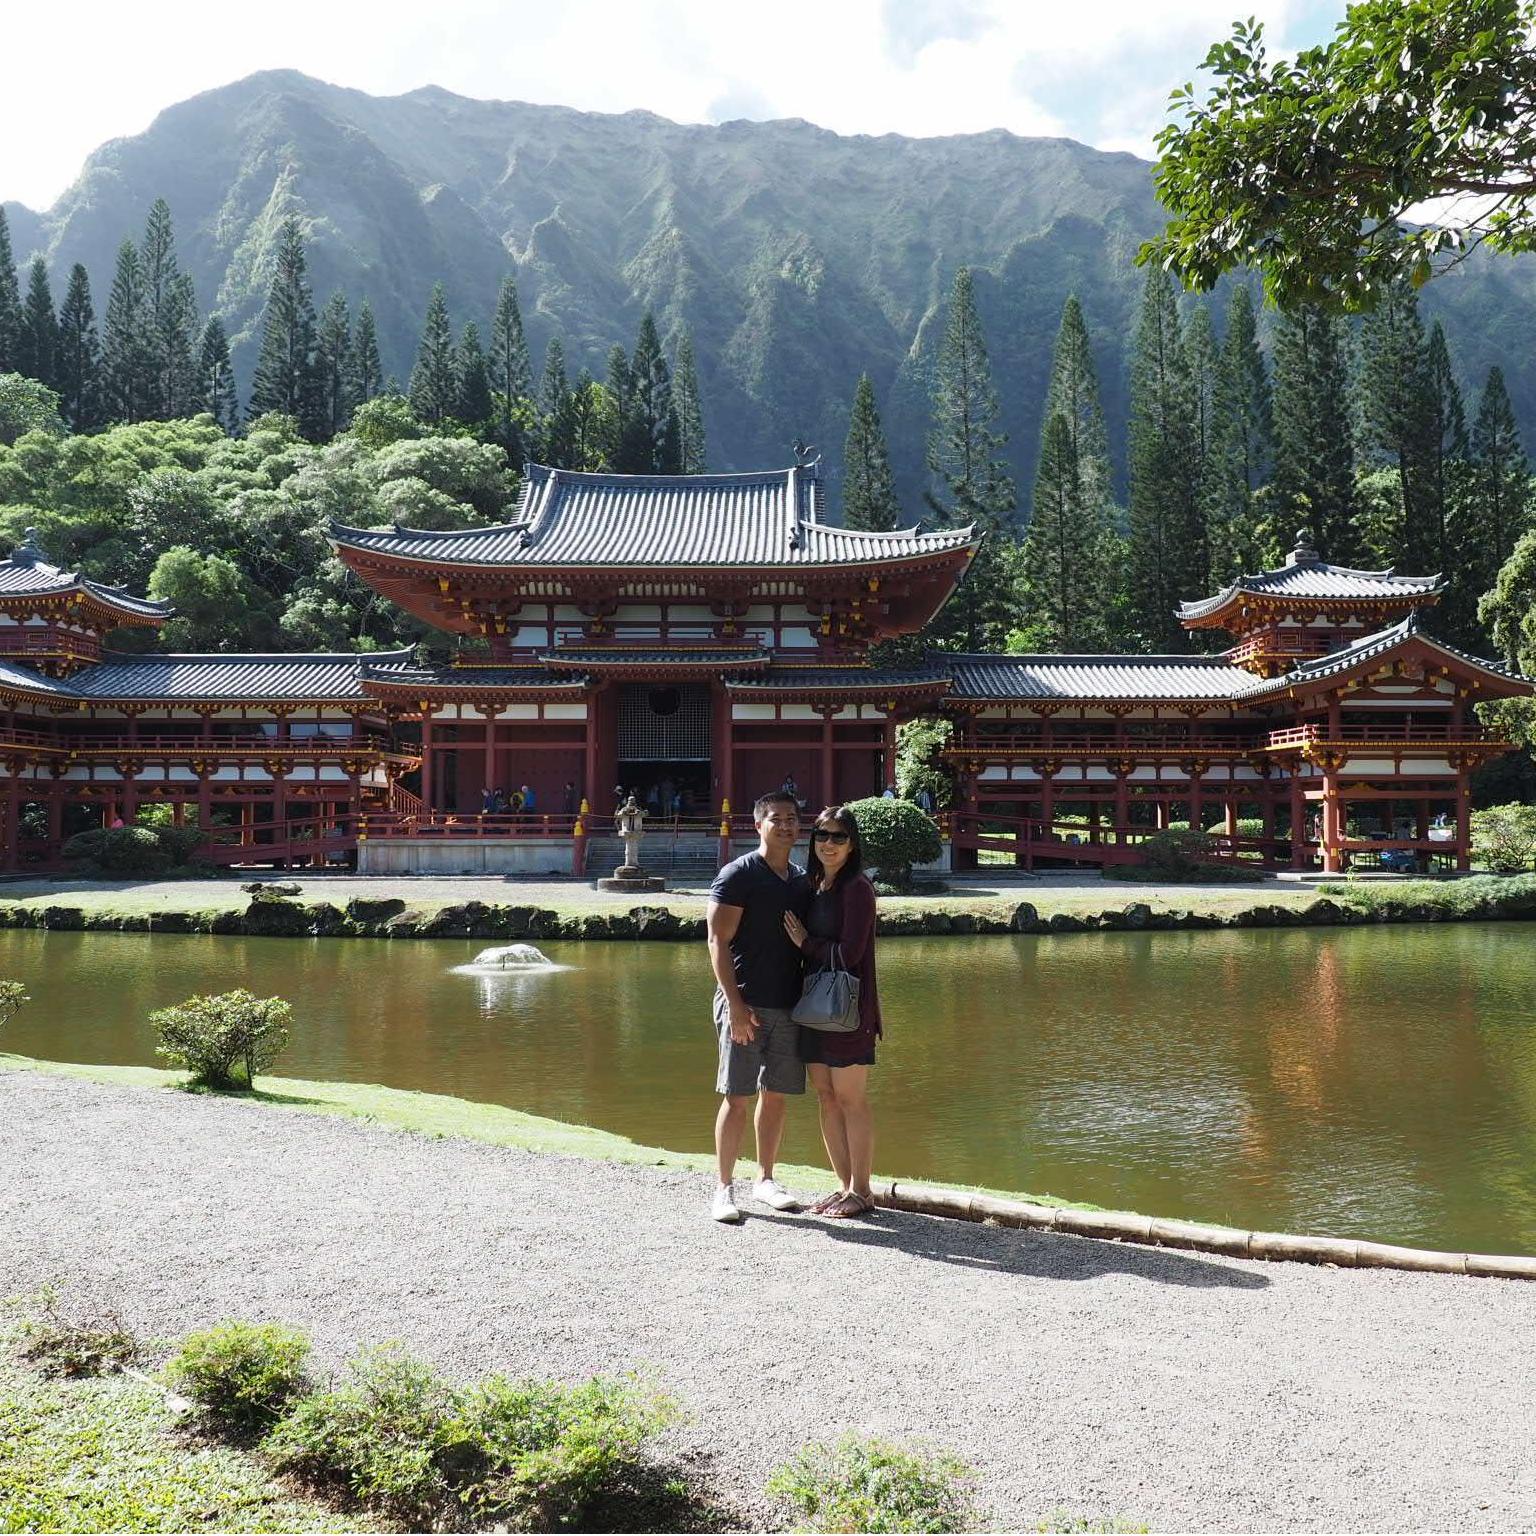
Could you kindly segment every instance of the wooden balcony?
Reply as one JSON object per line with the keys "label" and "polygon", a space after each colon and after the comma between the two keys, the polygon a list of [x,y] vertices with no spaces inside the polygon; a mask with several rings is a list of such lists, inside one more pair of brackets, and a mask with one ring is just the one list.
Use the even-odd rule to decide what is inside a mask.
{"label": "wooden balcony", "polygon": [[1505,750],[1509,745],[1474,723],[1457,725],[1447,721],[1433,723],[1417,722],[1407,727],[1400,722],[1342,724],[1333,728],[1320,724],[1307,724],[1270,731],[1257,745],[1268,751],[1294,751],[1309,746],[1340,748],[1375,745],[1392,749],[1427,747],[1438,749],[1463,748]]}

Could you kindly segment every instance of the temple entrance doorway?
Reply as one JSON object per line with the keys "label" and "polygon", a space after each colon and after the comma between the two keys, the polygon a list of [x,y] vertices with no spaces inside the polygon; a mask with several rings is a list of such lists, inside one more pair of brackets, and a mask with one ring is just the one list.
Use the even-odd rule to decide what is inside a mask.
{"label": "temple entrance doorway", "polygon": [[626,684],[619,694],[617,716],[617,788],[633,793],[650,814],[670,817],[707,815],[710,802],[711,695],[707,684]]}

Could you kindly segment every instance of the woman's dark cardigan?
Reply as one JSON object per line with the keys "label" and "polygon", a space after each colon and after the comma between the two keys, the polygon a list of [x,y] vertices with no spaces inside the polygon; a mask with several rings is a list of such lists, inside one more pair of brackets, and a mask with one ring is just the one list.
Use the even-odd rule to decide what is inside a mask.
{"label": "woman's dark cardigan", "polygon": [[883,1035],[876,980],[875,953],[876,895],[873,884],[862,873],[850,879],[840,879],[832,890],[837,902],[838,940],[828,940],[809,934],[802,949],[811,970],[829,965],[834,946],[840,946],[842,966],[860,980],[859,1029],[845,1034],[821,1033],[821,1042],[825,1053],[852,1057],[872,1051],[874,1041]]}

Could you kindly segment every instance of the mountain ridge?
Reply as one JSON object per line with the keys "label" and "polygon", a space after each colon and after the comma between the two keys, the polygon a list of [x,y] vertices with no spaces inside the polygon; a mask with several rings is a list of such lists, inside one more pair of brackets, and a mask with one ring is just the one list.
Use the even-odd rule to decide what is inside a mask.
{"label": "mountain ridge", "polygon": [[[1025,138],[1002,129],[934,137],[841,134],[797,118],[687,125],[638,108],[620,114],[466,97],[432,84],[384,98],[291,70],[264,70],[166,106],[143,133],[110,140],[91,153],[74,184],[43,212],[7,202],[18,264],[43,254],[59,291],[72,261],[87,265],[99,317],[121,239],[138,236],[155,196],[171,203],[181,257],[203,311],[218,310],[230,332],[241,391],[247,389],[277,228],[288,212],[304,220],[317,306],[334,290],[374,303],[386,371],[405,381],[432,283],[442,279],[456,327],[473,318],[486,334],[502,275],[517,277],[536,373],[550,336],[561,336],[570,366],[600,373],[609,347],[632,344],[642,310],[652,308],[665,336],[686,324],[695,336],[713,468],[746,468],[783,461],[793,438],[815,441],[835,464],[857,375],[869,370],[882,406],[901,490],[911,509],[922,487],[928,366],[944,294],[957,266],[973,267],[1022,502],[1027,500],[1052,339],[1066,294],[1079,292],[1092,330],[1112,440],[1123,457],[1127,347],[1140,280],[1130,258],[1161,222],[1147,161],[1062,138]],[[1535,266],[1478,259],[1426,289],[1426,310],[1444,313],[1464,386],[1479,387],[1489,361],[1503,362],[1528,441],[1536,421]]]}

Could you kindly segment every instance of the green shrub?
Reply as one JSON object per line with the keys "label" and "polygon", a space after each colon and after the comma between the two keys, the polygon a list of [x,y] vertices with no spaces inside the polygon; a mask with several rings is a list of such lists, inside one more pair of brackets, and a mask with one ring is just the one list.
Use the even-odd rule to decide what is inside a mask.
{"label": "green shrub", "polygon": [[898,726],[896,778],[901,797],[915,802],[920,789],[927,788],[937,809],[945,809],[951,804],[955,776],[940,755],[952,743],[954,723],[939,716],[919,716]]}
{"label": "green shrub", "polygon": [[47,1374],[69,1377],[98,1376],[132,1361],[138,1353],[137,1342],[116,1311],[96,1316],[67,1316],[61,1309],[55,1292],[49,1287],[42,1292],[39,1311],[22,1322],[19,1332],[19,1353]]}
{"label": "green shrub", "polygon": [[63,844],[62,853],[66,859],[87,861],[105,874],[136,877],[162,873],[174,862],[162,845],[157,830],[134,826],[125,826],[119,828],[97,829],[78,834]]}
{"label": "green shrub", "polygon": [[268,1070],[288,1042],[292,1008],[280,998],[261,999],[241,988],[226,994],[190,997],[183,1003],[151,1013],[150,1021],[157,1034],[157,1053],[175,1066],[188,1068],[193,1084],[225,1089],[240,1086],[233,1073],[237,1064],[243,1067],[245,1086],[254,1087],[256,1072]]}
{"label": "green shrub", "polygon": [[491,1520],[520,1530],[574,1525],[599,1500],[622,1492],[649,1438],[677,1416],[670,1400],[633,1382],[597,1378],[577,1387],[492,1376],[469,1388],[456,1388],[396,1346],[363,1351],[350,1365],[348,1380],[332,1389],[312,1393],[293,1404],[263,1443],[279,1470],[339,1485],[361,1501],[419,1527]]}
{"label": "green shrub", "polygon": [[977,1518],[972,1489],[973,1475],[964,1462],[943,1453],[909,1450],[888,1442],[848,1435],[831,1444],[810,1444],[771,1475],[766,1492],[786,1502],[807,1529],[817,1532],[960,1532],[972,1527]]}
{"label": "green shrub", "polygon": [[1536,855],[1536,806],[1514,803],[1490,807],[1473,812],[1471,819],[1474,856],[1496,873],[1515,873],[1529,868]]}
{"label": "green shrub", "polygon": [[378,1505],[419,1528],[429,1528],[450,1504],[450,1490],[444,1467],[449,1444],[448,1427],[455,1409],[454,1391],[427,1366],[392,1345],[362,1351],[350,1364],[348,1381],[334,1388],[313,1392],[295,1401],[263,1442],[278,1469],[320,1482],[341,1483],[355,1498]]}
{"label": "green shrub", "polygon": [[934,821],[909,800],[875,797],[849,803],[846,807],[858,824],[865,866],[877,869],[883,881],[897,887],[910,885],[912,865],[934,861],[942,853],[942,841]]}
{"label": "green shrub", "polygon": [[310,1351],[309,1339],[301,1332],[277,1323],[255,1324],[229,1320],[187,1336],[169,1368],[173,1379],[201,1408],[209,1420],[228,1431],[247,1432],[266,1427],[275,1421],[286,1404],[305,1386],[305,1365]]}
{"label": "green shrub", "polygon": [[8,1024],[30,998],[23,983],[11,980],[0,980],[0,1025]]}

